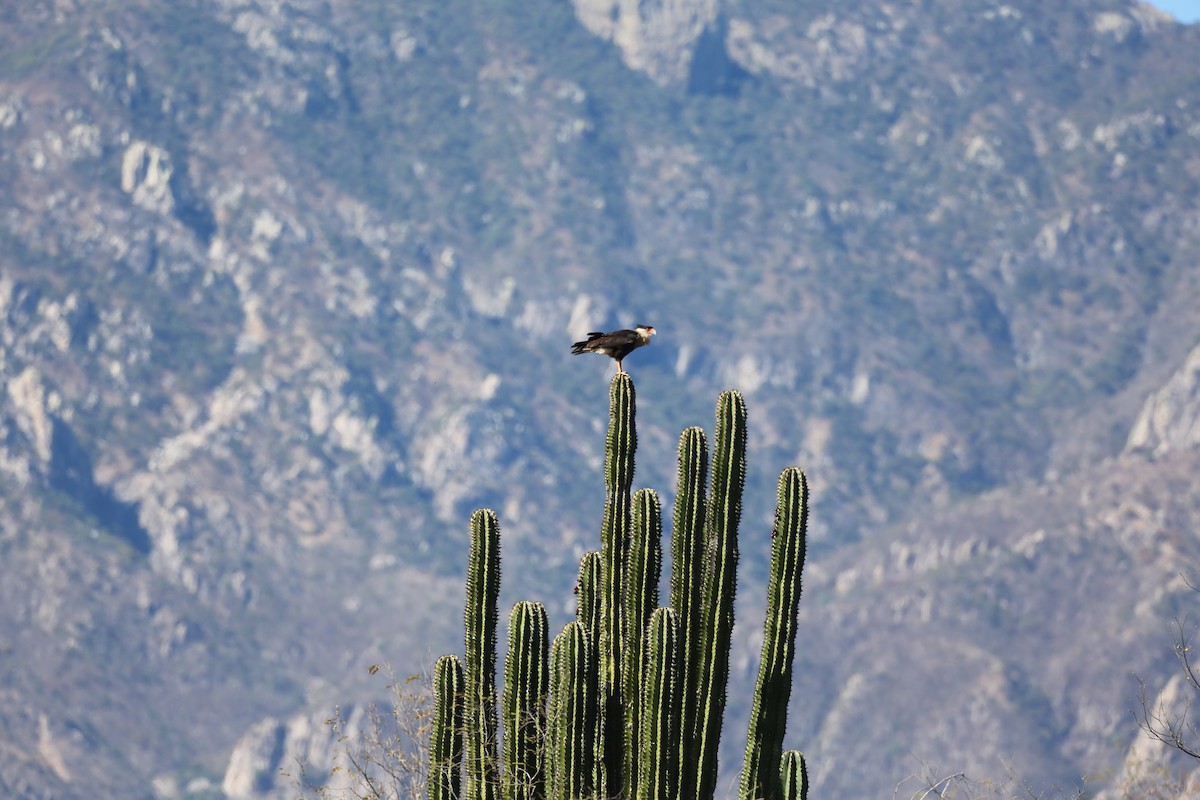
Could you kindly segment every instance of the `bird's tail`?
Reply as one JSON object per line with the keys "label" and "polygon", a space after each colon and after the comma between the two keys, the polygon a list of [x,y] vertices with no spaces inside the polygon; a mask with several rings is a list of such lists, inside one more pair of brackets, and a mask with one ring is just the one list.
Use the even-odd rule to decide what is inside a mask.
{"label": "bird's tail", "polygon": [[588,339],[582,341],[576,342],[572,345],[572,354],[580,354],[592,352],[594,348],[593,342],[596,337],[603,335],[603,332],[588,332]]}

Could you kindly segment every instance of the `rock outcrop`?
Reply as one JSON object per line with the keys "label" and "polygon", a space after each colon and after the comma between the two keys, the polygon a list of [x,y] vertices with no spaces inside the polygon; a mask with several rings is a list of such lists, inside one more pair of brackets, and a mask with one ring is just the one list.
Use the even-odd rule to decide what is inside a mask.
{"label": "rock outcrop", "polygon": [[717,27],[720,0],[573,0],[577,15],[586,28],[603,39],[613,42],[630,68],[644,72],[663,86],[684,84],[694,63],[696,45],[706,30]]}
{"label": "rock outcrop", "polygon": [[1156,455],[1200,446],[1200,346],[1196,346],[1188,356],[1185,362],[1171,377],[1163,387],[1148,397],[1132,427],[1126,445],[1126,451],[1146,451]]}

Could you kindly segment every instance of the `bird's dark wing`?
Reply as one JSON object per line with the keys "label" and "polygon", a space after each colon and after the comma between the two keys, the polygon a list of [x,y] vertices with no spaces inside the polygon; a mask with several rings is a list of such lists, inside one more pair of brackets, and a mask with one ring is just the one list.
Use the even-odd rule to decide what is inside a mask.
{"label": "bird's dark wing", "polygon": [[587,340],[574,343],[572,350],[573,354],[596,352],[609,355],[615,358],[620,358],[645,342],[635,330],[621,330],[608,333],[602,332],[589,332]]}
{"label": "bird's dark wing", "polygon": [[641,338],[634,330],[620,330],[609,333],[590,334],[588,342],[590,349],[614,349],[634,346],[641,343]]}

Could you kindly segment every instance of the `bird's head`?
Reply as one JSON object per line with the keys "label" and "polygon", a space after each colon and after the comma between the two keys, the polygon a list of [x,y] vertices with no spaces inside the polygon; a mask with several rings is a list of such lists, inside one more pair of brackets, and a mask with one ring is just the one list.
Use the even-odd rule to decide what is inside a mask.
{"label": "bird's head", "polygon": [[635,329],[642,339],[648,343],[650,339],[656,332],[654,327],[642,324],[639,324]]}

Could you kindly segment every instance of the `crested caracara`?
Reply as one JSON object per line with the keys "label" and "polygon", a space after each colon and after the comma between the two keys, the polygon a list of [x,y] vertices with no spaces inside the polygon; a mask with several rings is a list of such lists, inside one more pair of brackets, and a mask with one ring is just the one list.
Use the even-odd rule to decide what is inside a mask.
{"label": "crested caracara", "polygon": [[572,354],[593,353],[607,355],[616,360],[619,372],[623,372],[622,359],[635,349],[650,343],[650,337],[655,334],[655,328],[647,325],[640,325],[632,330],[620,330],[612,332],[588,332],[586,340],[574,343],[572,350]]}

